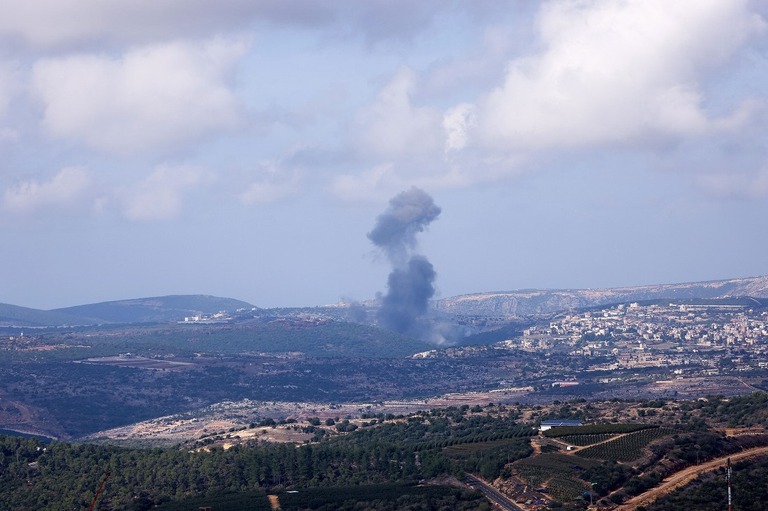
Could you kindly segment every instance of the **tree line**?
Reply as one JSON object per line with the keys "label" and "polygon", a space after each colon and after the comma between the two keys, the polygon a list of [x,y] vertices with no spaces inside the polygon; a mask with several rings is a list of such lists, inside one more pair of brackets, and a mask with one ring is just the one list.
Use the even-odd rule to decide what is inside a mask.
{"label": "tree line", "polygon": [[[142,511],[160,504],[191,497],[262,490],[279,491],[288,488],[351,486],[385,483],[409,483],[445,475],[461,476],[466,471],[479,471],[489,478],[497,477],[507,462],[531,454],[527,436],[510,437],[504,449],[499,450],[497,445],[487,445],[489,432],[517,426],[509,424],[509,416],[464,417],[458,423],[443,414],[427,414],[373,428],[367,428],[336,438],[299,446],[288,444],[253,444],[236,446],[228,450],[217,448],[195,451],[187,449],[132,449],[86,444],[54,443],[46,445],[34,439],[0,436],[0,509],[34,509],[42,511],[87,508],[105,472],[111,473],[100,501],[99,509]],[[442,439],[461,438],[464,445],[477,444],[466,456],[444,453]],[[429,439],[441,439],[430,445]]]}

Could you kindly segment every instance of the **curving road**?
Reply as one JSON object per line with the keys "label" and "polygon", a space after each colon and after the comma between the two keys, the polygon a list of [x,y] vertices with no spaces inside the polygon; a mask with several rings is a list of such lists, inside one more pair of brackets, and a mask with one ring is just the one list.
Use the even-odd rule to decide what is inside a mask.
{"label": "curving road", "polygon": [[472,487],[480,490],[490,501],[501,509],[507,511],[525,511],[504,495],[495,488],[481,479],[468,473],[466,477],[466,482]]}

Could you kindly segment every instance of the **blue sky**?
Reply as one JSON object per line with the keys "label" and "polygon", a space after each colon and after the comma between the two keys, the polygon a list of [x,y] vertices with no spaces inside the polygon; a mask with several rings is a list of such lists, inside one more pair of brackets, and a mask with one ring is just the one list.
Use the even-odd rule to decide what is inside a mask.
{"label": "blue sky", "polygon": [[768,12],[765,2],[707,0],[453,1],[194,0],[8,0],[0,8],[0,302],[44,308],[154,295],[197,293],[235,297],[260,306],[315,305],[369,299],[384,291],[389,266],[366,236],[392,196],[415,185],[430,194],[443,212],[419,238],[419,249],[436,267],[438,295],[527,288],[594,288],[766,275],[768,250],[764,225],[768,212]]}

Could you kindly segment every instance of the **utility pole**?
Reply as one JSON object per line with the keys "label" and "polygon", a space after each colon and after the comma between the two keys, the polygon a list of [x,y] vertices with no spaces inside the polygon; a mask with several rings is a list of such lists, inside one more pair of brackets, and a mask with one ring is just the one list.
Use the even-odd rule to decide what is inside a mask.
{"label": "utility pole", "polygon": [[727,480],[727,489],[728,511],[732,511],[732,483],[731,485],[732,475],[731,461],[729,457],[727,460],[726,478]]}

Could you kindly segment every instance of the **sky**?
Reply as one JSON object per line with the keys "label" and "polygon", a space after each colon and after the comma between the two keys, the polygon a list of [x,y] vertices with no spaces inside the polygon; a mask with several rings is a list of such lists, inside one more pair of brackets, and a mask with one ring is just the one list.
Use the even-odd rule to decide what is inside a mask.
{"label": "sky", "polygon": [[442,214],[418,235],[418,252],[428,257],[436,272],[437,296],[531,288],[601,288],[768,275],[768,2],[741,0],[472,0],[217,0],[3,0],[0,13],[0,302],[45,309],[120,299],[177,294],[206,294],[236,298],[263,307],[320,305],[373,298],[385,291],[390,266],[367,236],[392,197],[415,186],[431,196]]}

